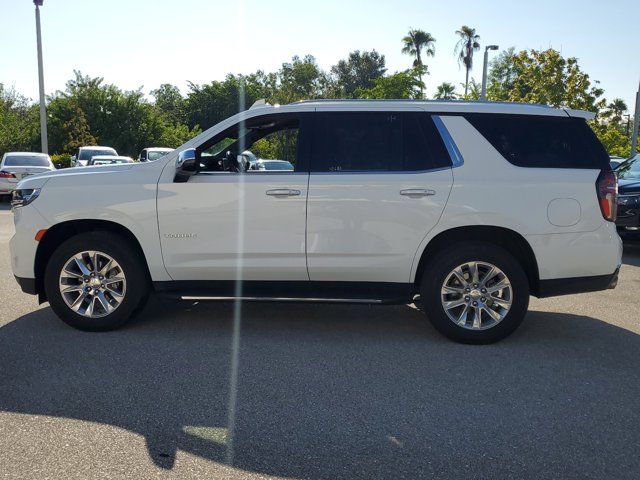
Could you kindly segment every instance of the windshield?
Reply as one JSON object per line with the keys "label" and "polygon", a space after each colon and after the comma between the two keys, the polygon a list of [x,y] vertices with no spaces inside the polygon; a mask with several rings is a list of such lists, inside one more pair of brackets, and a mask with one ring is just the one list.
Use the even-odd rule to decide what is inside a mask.
{"label": "windshield", "polygon": [[80,151],[78,159],[81,160],[90,160],[92,157],[102,155],[118,155],[114,149],[84,149]]}
{"label": "windshield", "polygon": [[28,156],[16,155],[14,156],[7,156],[4,162],[4,166],[21,166],[44,167],[50,167],[50,161],[48,157],[44,156]]}
{"label": "windshield", "polygon": [[149,151],[148,154],[148,160],[152,161],[156,160],[170,152],[168,151]]}
{"label": "windshield", "polygon": [[618,175],[618,178],[628,180],[632,179],[635,180],[640,180],[640,162],[638,158],[636,158],[624,164],[619,167],[616,171]]}

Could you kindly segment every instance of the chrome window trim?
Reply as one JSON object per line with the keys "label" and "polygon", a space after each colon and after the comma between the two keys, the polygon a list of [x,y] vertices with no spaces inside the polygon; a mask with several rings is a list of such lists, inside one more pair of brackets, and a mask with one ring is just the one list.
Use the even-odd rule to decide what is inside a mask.
{"label": "chrome window trim", "polygon": [[462,166],[464,163],[464,159],[458,148],[445,125],[442,120],[440,115],[432,115],[433,121],[440,135],[451,158],[453,168]]}

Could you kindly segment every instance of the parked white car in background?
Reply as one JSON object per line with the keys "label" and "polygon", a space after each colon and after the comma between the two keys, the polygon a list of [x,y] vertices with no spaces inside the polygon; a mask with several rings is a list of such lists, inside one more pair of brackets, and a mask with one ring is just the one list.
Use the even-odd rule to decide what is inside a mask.
{"label": "parked white car in background", "polygon": [[95,155],[87,162],[86,166],[106,165],[111,164],[134,163],[134,160],[130,157],[126,156],[104,155]]}
{"label": "parked white car in background", "polygon": [[72,157],[72,165],[77,167],[78,166],[86,166],[88,162],[93,156],[102,155],[108,155],[117,156],[118,154],[115,149],[110,147],[98,146],[86,146],[84,147],[80,147],[77,154]]}
{"label": "parked white car in background", "polygon": [[[234,296],[236,282],[242,280],[242,297],[377,304],[418,302],[435,328],[458,342],[485,343],[500,340],[515,330],[525,317],[530,295],[541,297],[614,288],[621,263],[622,245],[615,226],[617,185],[606,152],[585,121],[594,115],[586,112],[521,104],[403,101],[312,101],[277,107],[259,105],[215,125],[157,162],[102,166],[48,174],[22,180],[13,201],[16,232],[11,241],[12,270],[23,290],[48,301],[56,314],[67,323],[82,330],[108,330],[122,325],[139,311],[152,291],[201,300]],[[247,152],[290,162],[295,171],[245,171]]]}
{"label": "parked white car in background", "polygon": [[56,170],[48,154],[29,152],[9,152],[4,154],[0,163],[0,196],[11,194],[20,180],[30,175],[47,171]]}
{"label": "parked white car in background", "polygon": [[155,161],[174,150],[170,148],[158,147],[150,147],[142,150],[139,155],[138,160],[140,162]]}

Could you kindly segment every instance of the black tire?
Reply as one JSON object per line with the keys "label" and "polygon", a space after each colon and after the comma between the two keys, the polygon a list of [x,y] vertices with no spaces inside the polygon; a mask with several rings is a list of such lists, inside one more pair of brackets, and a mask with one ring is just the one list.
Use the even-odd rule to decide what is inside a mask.
{"label": "black tire", "polygon": [[[498,246],[483,242],[462,242],[448,246],[446,250],[439,250],[425,266],[420,287],[422,305],[423,309],[433,326],[440,332],[449,338],[457,342],[471,344],[489,344],[505,338],[518,328],[524,319],[528,308],[529,300],[529,286],[528,279],[521,265],[509,252]],[[448,275],[459,265],[474,261],[485,262],[498,267],[508,277],[512,290],[512,303],[505,317],[498,324],[484,330],[473,330],[456,324],[447,314],[442,304],[441,290]]]}
{"label": "black tire", "polygon": [[[52,254],[45,270],[44,287],[50,306],[59,318],[69,325],[77,329],[85,331],[108,331],[121,327],[143,309],[145,303],[149,296],[150,288],[146,267],[137,251],[132,247],[127,239],[115,233],[106,231],[98,231],[75,235],[64,242]],[[118,307],[111,313],[99,318],[90,318],[74,312],[65,302],[60,292],[59,281],[61,271],[68,259],[80,252],[96,250],[111,256],[121,267],[126,280],[127,288],[123,299]]]}

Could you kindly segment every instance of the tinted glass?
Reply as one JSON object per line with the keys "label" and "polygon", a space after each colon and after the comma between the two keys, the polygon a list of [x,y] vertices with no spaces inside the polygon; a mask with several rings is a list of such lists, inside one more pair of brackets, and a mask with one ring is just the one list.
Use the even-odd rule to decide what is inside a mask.
{"label": "tinted glass", "polygon": [[116,151],[112,149],[85,149],[80,151],[78,160],[88,160],[95,156],[104,155],[117,155]]}
{"label": "tinted glass", "polygon": [[[170,152],[160,151],[151,151],[149,152],[148,153],[148,159],[149,161],[153,161],[158,159]],[[143,157],[144,159],[144,154]]]}
{"label": "tinted glass", "polygon": [[[224,171],[235,172],[233,165],[237,155],[242,154],[251,165],[248,171],[253,173],[261,171],[278,169],[284,172],[289,171],[308,171],[308,155],[307,151],[309,143],[307,139],[309,129],[306,125],[311,121],[311,114],[294,114],[284,113],[250,118],[243,124],[238,123],[214,136],[198,147],[197,151],[201,158],[201,171]],[[263,165],[258,164],[259,159],[267,162],[271,160],[279,160],[285,166],[270,165],[268,169]]]}
{"label": "tinted glass", "polygon": [[502,155],[506,160],[515,165],[523,167],[593,169],[610,169],[609,159],[604,148],[587,124],[585,120],[577,118],[528,115],[477,114],[465,116],[472,124]]}
{"label": "tinted glass", "polygon": [[337,112],[319,114],[314,142],[313,171],[325,172],[374,171],[417,171],[451,166],[450,159],[430,117],[426,113],[398,112]]}
{"label": "tinted glass", "polygon": [[292,163],[288,161],[281,162],[267,161],[261,161],[259,166],[263,166],[265,170],[272,170],[293,171],[294,169]]}
{"label": "tinted glass", "polygon": [[620,166],[616,171],[620,179],[632,180],[636,180],[640,179],[640,159],[636,157],[636,158],[625,163]]}
{"label": "tinted glass", "polygon": [[409,171],[429,170],[430,169],[447,167],[451,166],[451,160],[443,142],[433,122],[431,116],[423,113],[403,113],[403,163],[402,170]]}
{"label": "tinted glass", "polygon": [[379,112],[354,113],[350,112],[318,114],[317,135],[313,143],[314,152],[312,170],[326,172],[353,171],[388,171],[394,169],[401,161],[400,157],[401,141],[401,122],[398,114]]}
{"label": "tinted glass", "polygon": [[[282,160],[288,162],[291,166],[296,164],[298,137],[298,128],[287,128],[269,134],[261,138],[249,145],[248,150],[252,152],[258,159],[271,160]],[[280,162],[271,162],[271,168],[267,165],[267,169],[278,169],[272,165],[276,165]]]}
{"label": "tinted glass", "polygon": [[4,162],[4,166],[21,166],[44,167],[50,167],[50,162],[48,157],[40,156],[7,156]]}

